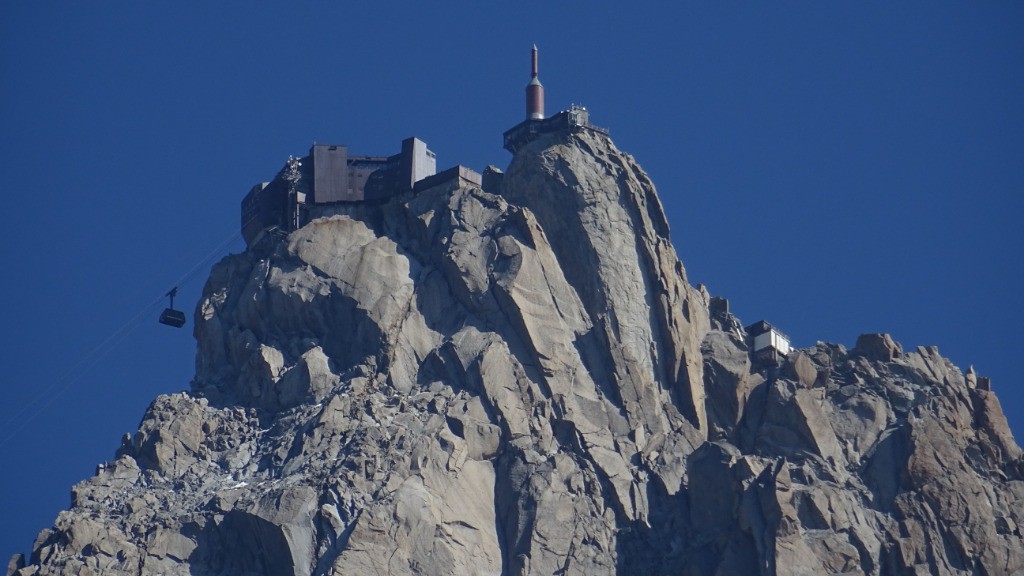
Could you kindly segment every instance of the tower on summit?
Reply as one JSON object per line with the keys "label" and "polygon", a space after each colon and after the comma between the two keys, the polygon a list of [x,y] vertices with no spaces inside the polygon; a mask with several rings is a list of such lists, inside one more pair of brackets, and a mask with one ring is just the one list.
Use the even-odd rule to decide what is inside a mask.
{"label": "tower on summit", "polygon": [[584,130],[588,130],[607,136],[608,130],[592,125],[589,121],[589,113],[585,107],[575,105],[554,115],[549,118],[545,117],[544,90],[538,78],[538,50],[535,43],[532,48],[532,73],[530,82],[526,85],[526,118],[521,122],[504,133],[504,148],[514,154],[522,147],[543,134],[561,133],[566,134]]}
{"label": "tower on summit", "polygon": [[530,81],[526,87],[526,118],[529,120],[539,120],[544,119],[544,96],[543,87],[538,78],[538,50],[535,43],[532,49],[532,76]]}

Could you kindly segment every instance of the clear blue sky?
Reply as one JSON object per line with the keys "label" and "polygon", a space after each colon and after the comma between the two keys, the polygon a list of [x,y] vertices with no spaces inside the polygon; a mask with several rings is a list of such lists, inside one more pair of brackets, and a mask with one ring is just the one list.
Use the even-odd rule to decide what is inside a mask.
{"label": "clear blue sky", "polygon": [[[622,149],[634,155],[656,183],[690,280],[728,298],[742,321],[767,319],[787,331],[800,347],[822,340],[852,345],[860,332],[890,332],[907,347],[935,345],[958,365],[991,376],[1018,438],[1024,430],[1024,383],[1020,375],[1024,236],[1024,3],[953,3],[667,3],[627,8],[621,3],[486,2],[67,2],[11,0],[0,7],[0,163],[6,208],[0,236],[3,264],[0,298],[2,410],[0,414],[0,557],[29,549],[33,539],[69,502],[69,488],[115,454],[121,435],[134,429],[154,396],[187,389],[194,370],[190,319],[209,266],[181,289],[180,305],[189,313],[189,328],[176,330],[156,324],[159,296],[239,229],[239,202],[251,185],[271,178],[290,155],[304,155],[313,141],[347,144],[356,153],[391,155],[410,134],[426,140],[443,166],[507,166],[500,133],[522,119],[531,43],[538,43],[549,113],[582,102]],[[132,334],[104,348],[101,343],[126,324]],[[112,351],[93,364],[87,359],[97,347]]]}

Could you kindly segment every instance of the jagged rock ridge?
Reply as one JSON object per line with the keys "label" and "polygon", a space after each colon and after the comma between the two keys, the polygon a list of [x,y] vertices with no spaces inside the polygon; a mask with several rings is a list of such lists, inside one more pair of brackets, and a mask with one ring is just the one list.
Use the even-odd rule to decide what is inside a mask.
{"label": "jagged rock ridge", "polygon": [[709,313],[709,293],[689,285],[652,184],[637,164],[602,135],[584,131],[543,136],[517,152],[498,190],[442,186],[379,205],[334,206],[284,239],[273,236],[215,266],[196,312],[197,366],[191,392],[158,397],[112,461],[74,489],[72,506],[35,542],[31,559],[12,559],[9,574],[208,574],[1012,574],[1023,570],[1024,463],[995,396],[928,347],[906,353],[887,336],[864,336],[853,350],[825,343],[794,352],[777,368],[753,362],[741,323],[725,312]]}

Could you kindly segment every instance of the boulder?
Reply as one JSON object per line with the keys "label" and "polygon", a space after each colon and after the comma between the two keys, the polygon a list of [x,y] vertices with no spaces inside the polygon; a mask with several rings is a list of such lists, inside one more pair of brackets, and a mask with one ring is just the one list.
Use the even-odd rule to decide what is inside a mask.
{"label": "boulder", "polygon": [[861,334],[858,338],[855,346],[852,352],[873,361],[886,362],[899,358],[903,355],[903,350],[901,346],[893,340],[889,334],[879,334]]}

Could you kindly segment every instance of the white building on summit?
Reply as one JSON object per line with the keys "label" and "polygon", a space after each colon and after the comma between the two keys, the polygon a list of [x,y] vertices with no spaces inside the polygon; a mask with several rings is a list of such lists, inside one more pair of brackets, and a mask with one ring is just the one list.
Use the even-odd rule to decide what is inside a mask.
{"label": "white building on summit", "polygon": [[767,322],[763,320],[753,323],[745,329],[751,339],[752,350],[756,358],[776,362],[787,356],[792,350],[789,337]]}

